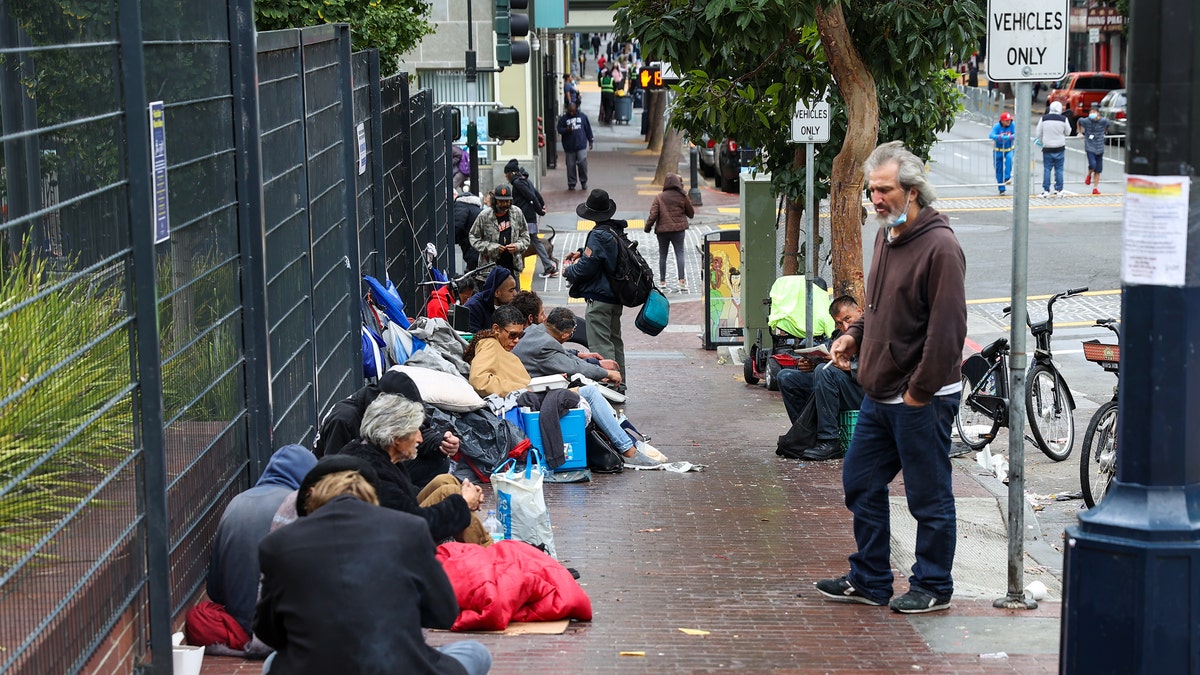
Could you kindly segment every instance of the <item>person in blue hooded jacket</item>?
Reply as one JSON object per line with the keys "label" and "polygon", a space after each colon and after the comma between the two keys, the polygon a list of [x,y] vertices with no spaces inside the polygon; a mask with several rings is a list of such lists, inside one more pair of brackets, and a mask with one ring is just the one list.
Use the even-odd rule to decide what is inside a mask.
{"label": "person in blue hooded jacket", "polygon": [[225,509],[218,524],[211,550],[207,580],[207,593],[212,602],[225,606],[226,612],[250,635],[258,594],[259,577],[258,544],[269,533],[273,517],[280,505],[289,494],[298,489],[305,476],[317,463],[317,457],[305,447],[294,444],[284,446],[274,452],[255,486],[235,496]]}
{"label": "person in blue hooded jacket", "polygon": [[570,284],[569,296],[586,299],[585,317],[590,348],[605,358],[615,360],[624,380],[617,389],[624,393],[628,376],[621,326],[622,305],[616,298],[608,278],[615,273],[618,259],[618,240],[614,232],[624,233],[628,221],[611,219],[618,207],[605,190],[593,189],[585,202],[577,206],[577,216],[597,223],[589,233],[583,249],[571,253],[564,257],[564,277]]}
{"label": "person in blue hooded jacket", "polygon": [[994,160],[996,179],[1000,195],[1004,195],[1006,191],[1006,186],[1011,180],[1013,161],[1015,130],[1013,126],[1013,115],[1008,112],[1003,112],[988,136],[994,143]]}
{"label": "person in blue hooded jacket", "polygon": [[497,306],[509,304],[518,293],[516,280],[508,269],[497,265],[491,271],[480,290],[468,300],[465,306],[469,314],[468,330],[475,332],[492,327],[492,316]]}

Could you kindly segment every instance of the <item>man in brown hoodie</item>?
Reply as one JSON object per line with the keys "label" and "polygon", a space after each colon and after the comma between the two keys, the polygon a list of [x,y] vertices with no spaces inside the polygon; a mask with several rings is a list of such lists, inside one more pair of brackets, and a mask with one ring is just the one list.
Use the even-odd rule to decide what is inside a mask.
{"label": "man in brown hoodie", "polygon": [[948,609],[953,590],[952,570],[956,537],[956,517],[949,455],[951,426],[959,404],[961,352],[966,334],[965,257],[946,217],[929,206],[936,197],[921,160],[896,141],[878,146],[863,165],[879,228],[867,285],[865,313],[830,348],[835,363],[846,364],[857,353],[859,382],[866,394],[842,471],[846,505],[853,514],[857,552],[849,557],[850,571],[846,576],[816,582],[817,590],[831,600],[883,606],[892,596],[888,484],[902,471],[909,510],[917,522],[916,553],[908,593],[890,600],[890,608],[906,614]]}

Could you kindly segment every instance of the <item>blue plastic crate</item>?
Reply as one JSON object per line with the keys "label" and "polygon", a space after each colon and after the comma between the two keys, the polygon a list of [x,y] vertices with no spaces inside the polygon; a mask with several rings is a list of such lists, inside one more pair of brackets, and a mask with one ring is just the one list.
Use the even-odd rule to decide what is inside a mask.
{"label": "blue plastic crate", "polygon": [[[559,471],[579,470],[587,467],[586,444],[586,416],[583,408],[574,408],[561,418],[560,424],[563,436],[566,461],[554,470]],[[526,433],[532,444],[544,453],[544,448],[539,421],[541,413],[522,409],[521,413]]]}

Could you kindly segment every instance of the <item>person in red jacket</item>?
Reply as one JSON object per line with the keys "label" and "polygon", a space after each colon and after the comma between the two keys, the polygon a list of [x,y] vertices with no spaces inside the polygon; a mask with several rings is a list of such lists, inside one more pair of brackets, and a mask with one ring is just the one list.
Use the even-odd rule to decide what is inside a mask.
{"label": "person in red jacket", "polygon": [[[831,600],[888,606],[904,614],[948,609],[953,590],[952,568],[956,541],[956,516],[950,462],[951,427],[961,398],[960,355],[966,334],[965,257],[946,216],[929,206],[937,196],[926,176],[924,163],[897,141],[878,146],[863,164],[879,230],[867,284],[865,312],[830,347],[835,366],[848,368],[851,356],[858,355],[858,380],[865,394],[843,469],[844,501],[853,515],[857,551],[849,557],[850,571],[845,577],[817,581],[817,590]],[[892,598],[888,485],[902,470],[909,511],[917,522],[916,557],[906,594]]]}

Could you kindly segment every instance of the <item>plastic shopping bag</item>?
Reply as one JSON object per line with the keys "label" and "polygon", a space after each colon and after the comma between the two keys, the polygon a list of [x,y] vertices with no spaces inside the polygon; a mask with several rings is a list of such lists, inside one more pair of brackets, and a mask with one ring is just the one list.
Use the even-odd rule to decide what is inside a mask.
{"label": "plastic shopping bag", "polygon": [[509,459],[501,464],[491,476],[491,483],[496,493],[498,516],[504,529],[506,538],[520,540],[534,546],[542,547],[552,557],[556,557],[550,519],[543,492],[545,462],[538,450],[531,447],[522,468],[516,459]]}

